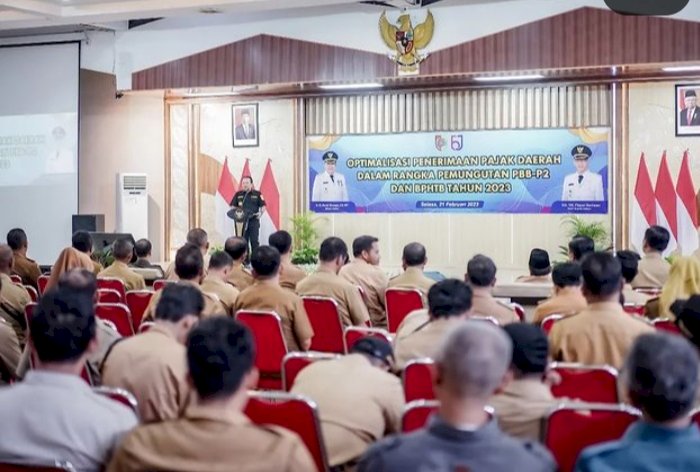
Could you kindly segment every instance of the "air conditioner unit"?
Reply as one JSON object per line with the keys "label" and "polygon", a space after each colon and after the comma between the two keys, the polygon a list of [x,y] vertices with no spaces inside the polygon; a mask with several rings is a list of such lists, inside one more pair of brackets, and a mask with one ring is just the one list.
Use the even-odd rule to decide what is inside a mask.
{"label": "air conditioner unit", "polygon": [[148,238],[148,206],[147,175],[142,173],[122,173],[118,174],[116,231],[122,233],[131,233],[135,239]]}

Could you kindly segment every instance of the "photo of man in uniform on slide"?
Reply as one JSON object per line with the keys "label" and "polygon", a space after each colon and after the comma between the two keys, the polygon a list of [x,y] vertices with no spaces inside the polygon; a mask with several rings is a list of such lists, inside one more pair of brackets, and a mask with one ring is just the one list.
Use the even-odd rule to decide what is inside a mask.
{"label": "photo of man in uniform on slide", "polygon": [[52,131],[47,152],[45,171],[48,174],[62,174],[75,172],[74,155],[66,142],[66,132],[64,128],[60,126],[55,126]]}
{"label": "photo of man in uniform on slide", "polygon": [[592,154],[591,150],[588,146],[582,145],[577,145],[570,151],[576,168],[576,172],[566,176],[564,180],[561,201],[604,201],[605,199],[601,175],[590,171],[588,168],[588,161]]}
{"label": "photo of man in uniform on slide", "polygon": [[338,158],[338,154],[333,151],[328,151],[322,155],[325,171],[317,175],[314,180],[311,200],[315,202],[344,202],[349,200],[347,186],[344,176],[336,171],[336,165]]}

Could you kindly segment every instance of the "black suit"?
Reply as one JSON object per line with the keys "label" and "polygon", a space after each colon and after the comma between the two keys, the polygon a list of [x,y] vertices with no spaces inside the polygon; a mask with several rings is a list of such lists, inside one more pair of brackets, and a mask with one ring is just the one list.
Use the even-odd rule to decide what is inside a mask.
{"label": "black suit", "polygon": [[256,139],[256,133],[255,126],[251,124],[248,125],[247,134],[243,124],[236,126],[235,131],[235,138],[241,140],[252,139]]}
{"label": "black suit", "polygon": [[679,114],[680,122],[680,126],[700,126],[700,108],[696,107],[692,110],[692,115],[690,123],[688,123],[688,109],[686,108],[682,109]]}

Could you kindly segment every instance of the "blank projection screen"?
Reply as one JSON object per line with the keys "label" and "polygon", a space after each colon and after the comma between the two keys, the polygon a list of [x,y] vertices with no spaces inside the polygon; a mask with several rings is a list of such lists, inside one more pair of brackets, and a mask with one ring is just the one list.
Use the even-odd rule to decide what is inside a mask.
{"label": "blank projection screen", "polygon": [[29,255],[41,264],[52,264],[62,248],[71,244],[71,217],[78,209],[78,126],[80,47],[78,43],[0,47],[0,203],[0,242],[4,243],[6,232],[17,226],[26,230],[29,241]]}

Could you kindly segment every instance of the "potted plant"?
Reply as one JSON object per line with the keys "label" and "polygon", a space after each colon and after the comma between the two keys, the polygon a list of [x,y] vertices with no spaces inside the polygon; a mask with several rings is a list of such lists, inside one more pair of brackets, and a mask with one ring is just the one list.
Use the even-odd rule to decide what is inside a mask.
{"label": "potted plant", "polygon": [[[565,235],[568,241],[572,239],[576,236],[588,236],[594,241],[596,250],[599,251],[609,249],[610,245],[609,232],[602,221],[589,222],[578,216],[571,215],[562,218],[561,224],[565,227]],[[568,245],[560,245],[560,254],[568,257]]]}
{"label": "potted plant", "polygon": [[293,235],[294,247],[292,254],[292,263],[299,266],[308,273],[312,272],[318,262],[318,251],[317,242],[319,234],[314,224],[321,218],[315,218],[313,212],[304,212],[296,215],[290,219],[293,226],[292,231]]}

